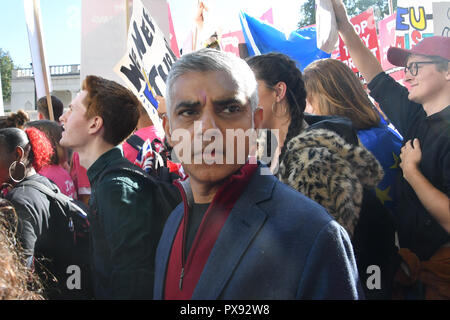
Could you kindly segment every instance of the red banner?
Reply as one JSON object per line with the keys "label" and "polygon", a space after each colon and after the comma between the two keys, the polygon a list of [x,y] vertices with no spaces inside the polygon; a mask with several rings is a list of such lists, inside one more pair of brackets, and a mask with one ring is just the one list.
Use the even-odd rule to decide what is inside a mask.
{"label": "red banner", "polygon": [[[373,12],[373,8],[371,8],[364,12],[359,15],[354,17],[350,20],[354,27],[357,33],[364,43],[372,52],[377,58],[380,62],[380,54],[378,44],[378,39],[376,29],[375,21]],[[350,67],[354,72],[358,71],[352,60],[350,56],[347,48],[340,37],[339,44],[340,56],[340,60]]]}

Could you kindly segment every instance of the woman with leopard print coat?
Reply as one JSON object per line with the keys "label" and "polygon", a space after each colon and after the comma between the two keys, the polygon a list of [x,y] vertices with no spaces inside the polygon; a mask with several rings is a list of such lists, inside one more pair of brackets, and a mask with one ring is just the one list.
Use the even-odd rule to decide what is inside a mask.
{"label": "woman with leopard print coat", "polygon": [[[304,116],[306,94],[301,72],[292,60],[283,54],[272,53],[249,58],[248,62],[255,74],[258,84],[259,105],[263,108],[263,119],[262,128],[269,129],[277,138],[266,139],[269,134],[260,135],[259,148],[262,161],[267,163],[273,173],[282,181],[325,207],[338,223],[345,228],[352,240],[362,285],[365,289],[367,298],[390,298],[393,275],[398,265],[397,250],[394,244],[394,226],[393,219],[375,195],[374,188],[383,177],[383,169],[373,154],[359,144],[356,133],[349,119],[338,117],[324,117]],[[371,283],[372,279],[370,271],[373,265],[379,267],[381,279],[376,283]]]}

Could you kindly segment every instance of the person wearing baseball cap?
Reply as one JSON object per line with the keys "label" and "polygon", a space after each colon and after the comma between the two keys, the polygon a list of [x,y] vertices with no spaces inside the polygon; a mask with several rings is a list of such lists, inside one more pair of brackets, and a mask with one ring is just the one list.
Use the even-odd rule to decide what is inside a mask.
{"label": "person wearing baseball cap", "polygon": [[388,49],[387,58],[391,64],[404,67],[405,76],[404,80],[409,90],[397,82],[383,71],[380,63],[358,36],[349,20],[342,0],[332,0],[335,13],[338,30],[348,49],[354,63],[368,83],[370,94],[402,135],[404,139],[400,157],[401,176],[398,183],[398,205],[394,213],[397,223],[399,246],[399,253],[409,272],[403,272],[404,268],[399,268],[394,283],[400,289],[396,292],[406,298],[450,299],[450,205],[450,70],[449,66],[450,54],[450,37],[434,36],[425,38],[411,49],[392,48]]}

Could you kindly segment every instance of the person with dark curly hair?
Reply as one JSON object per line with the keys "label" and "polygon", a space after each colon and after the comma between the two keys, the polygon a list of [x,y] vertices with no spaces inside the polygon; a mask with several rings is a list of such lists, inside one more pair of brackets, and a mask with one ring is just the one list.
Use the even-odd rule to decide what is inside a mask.
{"label": "person with dark curly hair", "polygon": [[0,117],[0,129],[7,128],[11,128],[11,127],[23,129],[24,126],[30,119],[29,115],[23,110],[19,109],[16,113],[12,113],[9,115]]}
{"label": "person with dark curly hair", "polygon": [[53,152],[51,144],[44,133],[35,128],[29,128],[22,130],[15,128],[0,129],[0,180],[1,190],[4,197],[12,203],[17,212],[19,220],[17,237],[22,247],[28,267],[32,269],[36,268],[37,273],[41,275],[39,268],[44,258],[50,259],[52,250],[55,244],[52,240],[50,224],[51,217],[50,202],[46,195],[31,187],[23,185],[27,181],[37,181],[53,189],[58,187],[44,177],[36,173],[49,163]]}
{"label": "person with dark curly hair", "polygon": [[15,238],[17,229],[18,219],[17,214],[11,202],[5,199],[0,199],[0,288],[0,300],[42,300],[43,298],[40,292],[42,288],[41,283],[36,274],[33,274],[29,268],[27,268],[22,257],[22,248]]}

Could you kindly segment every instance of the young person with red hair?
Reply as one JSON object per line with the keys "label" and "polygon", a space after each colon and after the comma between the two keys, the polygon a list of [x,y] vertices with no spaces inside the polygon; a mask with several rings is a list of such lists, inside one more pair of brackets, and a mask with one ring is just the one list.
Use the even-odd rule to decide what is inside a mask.
{"label": "young person with red hair", "polygon": [[43,132],[35,128],[28,128],[24,130],[16,128],[0,129],[0,182],[2,195],[13,204],[18,214],[19,222],[17,235],[22,247],[27,263],[27,267],[35,268],[35,258],[52,258],[51,253],[55,243],[51,241],[52,231],[50,227],[51,214],[50,207],[50,202],[45,194],[32,187],[23,185],[25,181],[37,181],[53,189],[57,187],[45,177],[36,173],[50,162],[53,151],[52,145]]}

